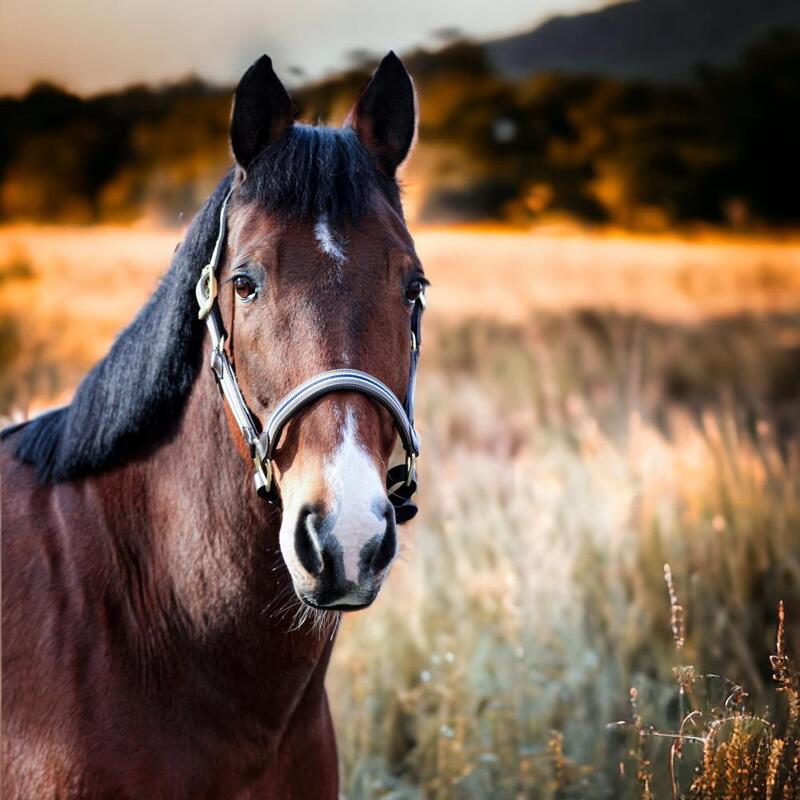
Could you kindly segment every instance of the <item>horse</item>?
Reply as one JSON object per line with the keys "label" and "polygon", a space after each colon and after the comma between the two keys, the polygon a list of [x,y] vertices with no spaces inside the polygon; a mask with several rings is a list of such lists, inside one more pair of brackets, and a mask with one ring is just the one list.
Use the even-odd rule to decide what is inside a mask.
{"label": "horse", "polygon": [[[401,61],[391,52],[381,62],[340,128],[297,123],[292,100],[265,55],[247,70],[234,92],[230,128],[233,165],[193,220],[154,294],[79,386],[71,403],[4,432],[0,452],[3,484],[2,796],[11,798],[337,798],[339,782],[336,746],[324,681],[341,613],[369,607],[380,589],[398,550],[397,525],[413,516],[418,440],[413,423],[413,388],[419,345],[419,323],[427,282],[403,215],[396,171],[411,151],[418,123],[415,89]],[[407,454],[404,463],[383,474],[399,438]]]}

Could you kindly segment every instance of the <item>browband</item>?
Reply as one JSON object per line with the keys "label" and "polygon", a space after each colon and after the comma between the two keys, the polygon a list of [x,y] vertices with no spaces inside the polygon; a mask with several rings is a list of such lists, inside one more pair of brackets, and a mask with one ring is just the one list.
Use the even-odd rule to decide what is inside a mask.
{"label": "browband", "polygon": [[233,191],[232,187],[224,197],[219,216],[219,230],[210,261],[203,269],[195,290],[199,307],[198,318],[205,321],[212,342],[211,368],[220,391],[240,430],[254,463],[254,482],[259,495],[270,502],[279,503],[273,480],[272,459],[286,424],[298,413],[327,394],[343,391],[360,393],[376,401],[390,412],[407,457],[405,463],[389,469],[386,480],[388,497],[394,508],[397,525],[413,518],[418,512],[411,498],[416,490],[416,460],[420,451],[419,438],[414,425],[414,399],[421,333],[421,316],[425,306],[424,292],[415,301],[411,316],[411,355],[407,391],[403,404],[383,382],[368,373],[351,369],[337,369],[315,375],[290,391],[279,401],[263,428],[246,403],[239,387],[233,366],[224,347],[227,336],[217,302],[218,286],[216,275],[226,235],[228,202]]}

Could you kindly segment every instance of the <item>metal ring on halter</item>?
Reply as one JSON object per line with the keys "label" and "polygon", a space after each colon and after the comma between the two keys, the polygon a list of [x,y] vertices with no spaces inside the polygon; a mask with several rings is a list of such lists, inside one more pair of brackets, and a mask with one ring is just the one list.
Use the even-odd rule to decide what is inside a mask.
{"label": "metal ring on halter", "polygon": [[199,307],[198,318],[203,321],[213,308],[218,292],[217,282],[214,270],[211,264],[207,264],[203,269],[200,277],[197,283],[195,291]]}

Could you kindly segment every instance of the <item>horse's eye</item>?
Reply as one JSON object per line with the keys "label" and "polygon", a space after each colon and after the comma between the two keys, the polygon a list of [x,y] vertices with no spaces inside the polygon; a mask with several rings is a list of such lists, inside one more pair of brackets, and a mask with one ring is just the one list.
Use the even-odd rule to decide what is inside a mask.
{"label": "horse's eye", "polygon": [[406,298],[409,303],[414,303],[421,296],[423,289],[423,283],[419,280],[414,280],[406,286],[405,294]]}
{"label": "horse's eye", "polygon": [[245,275],[236,275],[233,281],[235,292],[242,300],[251,300],[255,297],[256,291],[256,286],[252,279]]}

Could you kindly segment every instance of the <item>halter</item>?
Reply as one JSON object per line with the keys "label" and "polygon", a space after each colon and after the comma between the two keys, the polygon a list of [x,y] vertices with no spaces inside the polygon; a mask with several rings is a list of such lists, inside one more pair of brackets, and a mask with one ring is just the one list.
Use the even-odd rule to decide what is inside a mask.
{"label": "halter", "polygon": [[418,506],[411,500],[416,490],[416,461],[420,451],[419,437],[414,426],[414,401],[417,369],[421,339],[421,318],[426,304],[424,292],[415,300],[411,315],[411,357],[406,395],[403,402],[382,382],[368,373],[351,369],[338,369],[316,374],[293,389],[278,402],[263,428],[248,407],[240,390],[233,366],[224,347],[227,336],[217,301],[218,285],[216,274],[226,236],[228,202],[232,193],[232,188],[225,197],[220,210],[218,235],[209,263],[203,268],[195,290],[199,308],[198,317],[206,322],[212,345],[210,365],[222,397],[228,406],[253,459],[255,488],[260,497],[277,505],[279,500],[274,486],[272,460],[283,430],[292,418],[325,395],[335,392],[357,392],[373,399],[390,412],[407,457],[404,463],[388,469],[386,481],[388,498],[394,507],[397,524],[404,524],[416,515]]}

